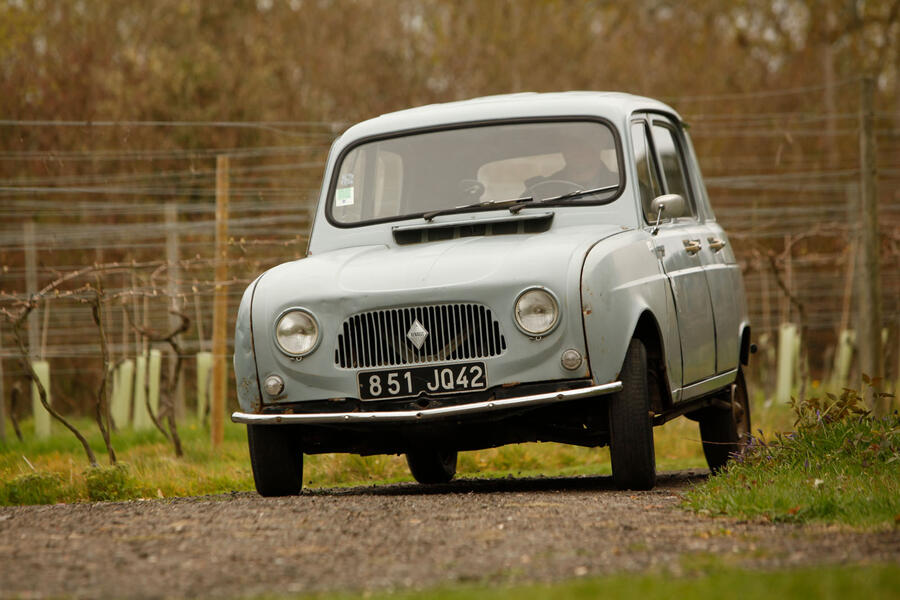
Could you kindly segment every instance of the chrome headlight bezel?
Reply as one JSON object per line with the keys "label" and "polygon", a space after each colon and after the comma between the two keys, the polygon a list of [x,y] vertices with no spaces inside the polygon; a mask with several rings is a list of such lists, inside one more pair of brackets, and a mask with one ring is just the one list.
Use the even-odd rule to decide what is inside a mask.
{"label": "chrome headlight bezel", "polygon": [[[308,309],[301,307],[291,307],[281,312],[274,322],[273,335],[276,345],[282,353],[293,358],[301,358],[307,356],[315,351],[318,347],[321,340],[321,330],[318,321],[312,312]],[[315,338],[312,343],[305,348],[295,351],[287,348],[283,345],[279,329],[284,319],[295,313],[305,315],[313,325]]]}
{"label": "chrome headlight bezel", "polygon": [[[513,307],[513,319],[518,329],[524,334],[533,338],[541,338],[553,332],[558,326],[561,320],[560,304],[556,295],[550,289],[543,286],[530,286],[519,293],[516,298]],[[520,304],[527,295],[536,293],[543,294],[549,299],[553,314],[553,319],[550,325],[544,329],[534,330],[528,328],[522,321],[520,315]]]}

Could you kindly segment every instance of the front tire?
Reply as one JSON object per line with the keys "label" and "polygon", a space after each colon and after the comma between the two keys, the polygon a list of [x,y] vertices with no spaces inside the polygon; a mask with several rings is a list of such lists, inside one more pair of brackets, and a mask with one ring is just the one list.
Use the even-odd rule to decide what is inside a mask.
{"label": "front tire", "polygon": [[710,470],[715,473],[723,469],[732,454],[740,452],[749,442],[751,431],[749,397],[745,377],[740,369],[735,381],[726,398],[727,406],[723,408],[712,406],[705,409],[698,420],[704,453]]}
{"label": "front tire", "polygon": [[614,484],[620,489],[648,490],[654,487],[656,480],[655,457],[652,416],[648,382],[647,354],[643,343],[638,339],[631,339],[619,377],[623,385],[623,390],[610,396],[609,406],[610,454]]}
{"label": "front tire", "polygon": [[247,425],[248,443],[252,470],[256,489],[260,495],[265,497],[298,495],[302,487],[303,456],[293,427],[281,425]]}
{"label": "front tire", "polygon": [[431,449],[424,449],[406,452],[407,463],[414,478],[420,484],[433,484],[446,483],[452,480],[456,473],[458,455],[457,451],[442,451]]}

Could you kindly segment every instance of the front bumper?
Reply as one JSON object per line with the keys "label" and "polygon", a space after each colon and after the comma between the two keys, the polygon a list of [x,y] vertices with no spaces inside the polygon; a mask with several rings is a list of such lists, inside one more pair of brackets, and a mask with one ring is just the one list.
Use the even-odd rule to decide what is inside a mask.
{"label": "front bumper", "polygon": [[608,394],[620,391],[623,385],[619,380],[609,383],[570,390],[546,393],[428,409],[396,411],[290,414],[259,414],[240,412],[234,412],[231,417],[233,422],[258,425],[294,424],[384,423],[407,423],[439,420],[464,416],[469,416],[500,411],[530,408]]}

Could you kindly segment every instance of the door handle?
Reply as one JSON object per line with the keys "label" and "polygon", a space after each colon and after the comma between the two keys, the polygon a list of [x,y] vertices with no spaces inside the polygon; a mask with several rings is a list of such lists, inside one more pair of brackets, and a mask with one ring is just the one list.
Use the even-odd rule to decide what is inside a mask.
{"label": "door handle", "polygon": [[726,246],[726,242],[722,240],[715,237],[709,237],[708,239],[709,247],[715,252],[719,251]]}
{"label": "door handle", "polygon": [[701,248],[701,243],[699,239],[693,240],[688,239],[683,241],[684,247],[687,252],[692,255],[700,252]]}

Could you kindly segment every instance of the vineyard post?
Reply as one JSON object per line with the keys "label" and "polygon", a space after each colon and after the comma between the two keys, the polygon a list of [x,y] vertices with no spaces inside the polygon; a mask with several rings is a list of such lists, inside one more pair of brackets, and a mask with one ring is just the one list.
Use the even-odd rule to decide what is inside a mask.
{"label": "vineyard post", "polygon": [[5,444],[6,440],[6,422],[5,395],[3,375],[3,363],[2,340],[2,328],[0,328],[0,444]]}
{"label": "vineyard post", "polygon": [[[178,232],[178,205],[174,202],[168,202],[165,207],[166,237],[167,283],[167,292],[171,303],[168,310],[178,312],[182,310],[179,300],[180,269],[179,265],[180,255],[180,248]],[[184,391],[183,380],[179,378],[175,395],[175,410],[178,417],[183,417],[185,412],[184,401]],[[175,366],[178,359],[170,349],[168,353],[168,367],[169,377],[174,377]],[[169,323],[170,327],[174,328],[179,326],[181,320],[173,314],[170,314]]]}
{"label": "vineyard post", "polygon": [[866,401],[877,417],[887,413],[887,398],[881,398],[874,392],[881,391],[884,372],[882,357],[881,330],[880,245],[878,226],[877,179],[875,137],[873,129],[874,113],[874,79],[866,76],[862,80],[860,110],[860,195],[859,232],[860,240],[858,292],[858,328],[857,342],[859,350],[860,371],[879,383],[866,391]]}
{"label": "vineyard post", "polygon": [[[25,259],[26,293],[30,297],[38,292],[37,265],[37,260],[35,240],[35,225],[33,221],[26,221],[23,225],[23,236]],[[27,324],[30,359],[35,359],[39,346],[38,310],[37,306],[28,316]]]}
{"label": "vineyard post", "polygon": [[[38,291],[36,248],[35,241],[35,225],[33,221],[26,221],[23,225],[23,241],[25,260],[26,293],[29,298]],[[37,357],[39,345],[38,309],[34,309],[28,316],[27,321],[29,360],[34,361]],[[32,404],[35,410],[34,416],[37,422],[41,419],[36,411],[41,410],[37,401],[32,397]]]}
{"label": "vineyard post", "polygon": [[227,155],[219,155],[217,159],[216,176],[216,213],[215,248],[215,283],[213,321],[213,363],[211,421],[211,440],[214,448],[219,448],[224,440],[224,426],[227,386],[227,375],[226,371],[228,290],[226,281],[228,274],[227,253],[229,187],[229,160]]}

